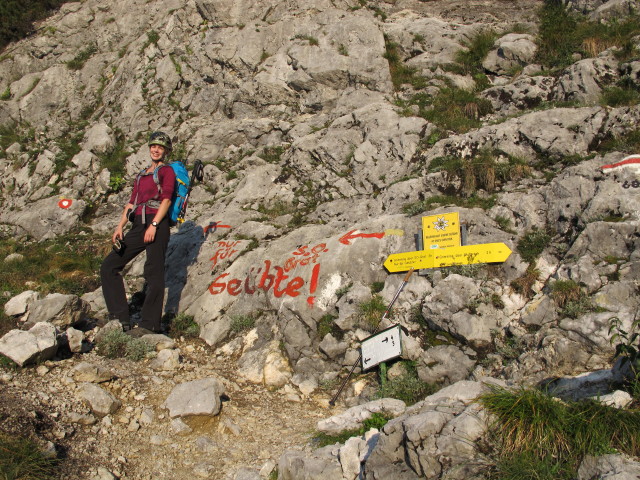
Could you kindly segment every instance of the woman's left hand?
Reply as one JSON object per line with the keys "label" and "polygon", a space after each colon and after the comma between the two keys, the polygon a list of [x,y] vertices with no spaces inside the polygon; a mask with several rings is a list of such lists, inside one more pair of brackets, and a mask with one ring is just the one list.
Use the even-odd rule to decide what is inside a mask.
{"label": "woman's left hand", "polygon": [[146,230],[144,236],[144,242],[147,243],[151,243],[154,241],[157,227],[152,226],[154,225],[149,225]]}

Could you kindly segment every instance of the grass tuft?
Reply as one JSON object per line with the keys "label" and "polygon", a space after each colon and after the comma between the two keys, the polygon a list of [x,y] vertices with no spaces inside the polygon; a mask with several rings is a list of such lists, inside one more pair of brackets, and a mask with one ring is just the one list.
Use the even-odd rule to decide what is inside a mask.
{"label": "grass tuft", "polygon": [[231,323],[230,327],[232,332],[237,333],[245,332],[254,328],[256,320],[254,316],[250,315],[235,315],[231,317]]}
{"label": "grass tuft", "polygon": [[7,480],[52,480],[60,477],[56,476],[58,460],[44,454],[36,444],[31,440],[13,435],[8,435],[0,432],[0,478]]}
{"label": "grass tuft", "polygon": [[200,327],[194,320],[194,316],[183,313],[179,313],[171,319],[170,328],[171,337],[179,337],[181,336],[189,338],[195,338],[199,336],[200,331]]}
{"label": "grass tuft", "polygon": [[337,443],[345,443],[350,437],[361,436],[368,431],[374,428],[381,430],[384,426],[384,425],[392,418],[382,413],[373,413],[371,416],[363,421],[363,425],[359,429],[347,430],[335,435],[326,434],[321,432],[314,435],[312,439],[314,445],[319,448]]}
{"label": "grass tuft", "polygon": [[378,327],[380,321],[387,307],[383,299],[380,295],[374,295],[371,299],[359,305],[358,322],[359,326],[365,330],[371,332],[375,331]]}
{"label": "grass tuft", "polygon": [[612,408],[591,400],[564,403],[538,390],[526,389],[511,391],[492,385],[489,392],[479,398],[480,403],[496,418],[491,428],[495,438],[495,449],[496,459],[494,471],[490,478],[526,478],[551,480],[575,478],[577,468],[585,456],[619,452],[636,457],[640,452],[640,412]]}

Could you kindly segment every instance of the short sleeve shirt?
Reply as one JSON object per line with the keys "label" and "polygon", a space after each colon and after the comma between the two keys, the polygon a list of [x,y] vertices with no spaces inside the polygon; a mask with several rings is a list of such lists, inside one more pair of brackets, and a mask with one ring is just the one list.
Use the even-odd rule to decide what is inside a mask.
{"label": "short sleeve shirt", "polygon": [[[175,186],[175,173],[173,169],[167,165],[163,165],[158,172],[158,176],[160,191],[153,178],[153,173],[143,174],[138,177],[137,176],[129,203],[139,205],[136,209],[135,215],[141,215],[144,207],[144,203],[150,200],[156,200],[160,202],[165,199],[171,199],[173,195]],[[147,205],[146,214],[155,214],[157,209]]]}

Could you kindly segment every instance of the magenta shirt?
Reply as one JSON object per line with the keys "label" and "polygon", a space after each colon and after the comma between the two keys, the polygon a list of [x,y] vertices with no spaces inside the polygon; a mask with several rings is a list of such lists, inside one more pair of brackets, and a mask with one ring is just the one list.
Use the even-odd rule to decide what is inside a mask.
{"label": "magenta shirt", "polygon": [[[166,165],[159,168],[158,177],[161,188],[162,194],[158,196],[159,190],[153,178],[153,173],[145,174],[141,176],[138,184],[137,177],[134,183],[134,187],[130,198],[129,203],[136,204],[136,196],[138,194],[137,203],[141,204],[149,200],[156,199],[160,202],[165,199],[172,199],[175,183],[175,174],[174,169]],[[147,205],[146,211],[146,215],[157,213],[157,209]],[[136,210],[136,215],[142,214],[143,205],[139,205]]]}

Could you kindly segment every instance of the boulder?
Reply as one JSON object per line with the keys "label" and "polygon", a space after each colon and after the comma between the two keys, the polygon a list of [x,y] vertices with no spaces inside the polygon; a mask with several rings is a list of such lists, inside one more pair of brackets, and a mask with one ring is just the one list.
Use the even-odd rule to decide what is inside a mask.
{"label": "boulder", "polygon": [[68,295],[57,293],[51,293],[42,299],[34,301],[31,305],[27,319],[26,325],[31,325],[40,322],[48,322],[60,328],[65,329],[73,325],[81,320],[90,313],[90,309],[89,304],[85,302],[75,295]]}
{"label": "boulder", "polygon": [[31,304],[35,301],[39,299],[39,294],[36,292],[31,290],[27,290],[15,296],[8,300],[4,307],[5,314],[9,316],[14,316],[23,315],[27,310]]}
{"label": "boulder", "polygon": [[54,357],[58,349],[57,332],[55,326],[49,323],[44,322],[40,322],[31,327],[28,331],[18,330],[12,330],[0,338],[0,354],[4,355],[20,366],[24,366],[28,364],[44,361]]}
{"label": "boulder", "polygon": [[119,409],[122,404],[116,397],[109,392],[94,383],[87,383],[82,384],[79,388],[78,393],[79,397],[86,403],[94,414],[100,417],[115,413]]}
{"label": "boulder", "polygon": [[171,418],[199,415],[213,416],[218,414],[221,408],[221,397],[224,393],[225,389],[221,381],[214,377],[205,378],[182,383],[176,386],[171,392],[163,404],[163,407],[168,409]]}

